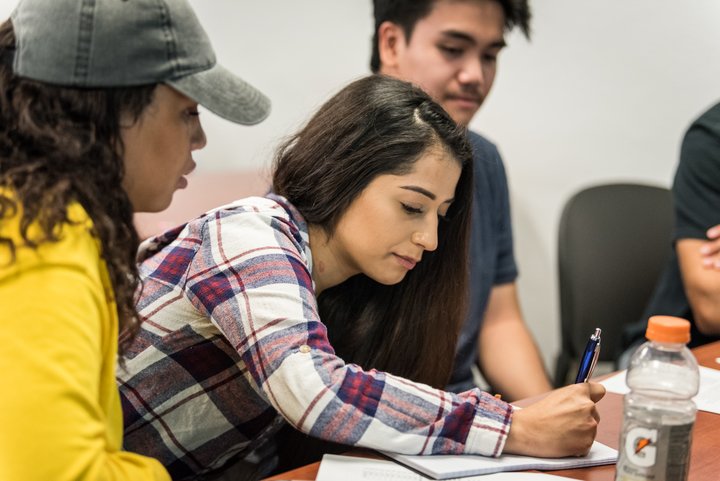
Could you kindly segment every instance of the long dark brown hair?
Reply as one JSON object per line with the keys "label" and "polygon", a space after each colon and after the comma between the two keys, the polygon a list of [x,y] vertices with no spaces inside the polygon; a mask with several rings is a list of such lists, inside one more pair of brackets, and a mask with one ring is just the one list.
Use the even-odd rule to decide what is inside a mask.
{"label": "long dark brown hair", "polygon": [[337,353],[348,362],[358,363],[366,369],[375,368],[438,387],[445,386],[451,371],[458,331],[465,314],[467,291],[467,252],[472,185],[471,151],[462,129],[458,128],[445,111],[421,90],[403,81],[374,74],[353,82],[330,100],[318,111],[304,128],[281,147],[275,161],[273,189],[297,207],[309,224],[321,227],[331,237],[341,217],[353,201],[375,177],[385,174],[401,174],[411,171],[415,162],[429,148],[440,146],[463,167],[447,221],[440,223],[437,250],[423,254],[423,259],[400,283],[391,286],[383,285],[362,274],[354,276],[343,283],[323,291],[318,300],[321,318],[328,327],[330,340]]}
{"label": "long dark brown hair", "polygon": [[[36,248],[39,244],[58,241],[58,226],[68,222],[68,206],[76,201],[83,207],[93,222],[92,234],[100,240],[101,254],[108,267],[114,298],[117,304],[121,330],[127,331],[130,339],[138,326],[134,297],[138,282],[135,256],[138,245],[138,236],[133,225],[133,210],[129,199],[122,186],[124,170],[120,132],[121,122],[127,115],[134,122],[152,101],[155,85],[127,88],[87,89],[61,87],[17,77],[12,72],[12,59],[15,47],[15,37],[12,24],[9,20],[0,25],[0,152],[0,221],[16,215],[21,210],[20,233],[25,245]],[[40,236],[28,236],[28,229],[33,222],[40,226]],[[0,238],[13,254],[17,247],[10,238]]]}

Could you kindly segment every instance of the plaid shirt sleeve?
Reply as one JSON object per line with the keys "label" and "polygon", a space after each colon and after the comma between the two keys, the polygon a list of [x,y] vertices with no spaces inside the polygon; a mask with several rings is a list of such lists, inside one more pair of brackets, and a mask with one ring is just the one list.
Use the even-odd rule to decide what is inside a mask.
{"label": "plaid shirt sleeve", "polygon": [[184,289],[191,303],[221,331],[240,355],[255,388],[286,419],[303,432],[335,442],[410,454],[466,453],[498,456],[502,451],[509,429],[513,410],[510,405],[478,390],[457,394],[445,392],[379,371],[366,371],[335,356],[326,334],[326,328],[319,318],[311,274],[311,261],[305,226],[296,210],[273,202],[275,212],[262,211],[237,213],[218,210],[205,223],[200,244],[187,273]]}

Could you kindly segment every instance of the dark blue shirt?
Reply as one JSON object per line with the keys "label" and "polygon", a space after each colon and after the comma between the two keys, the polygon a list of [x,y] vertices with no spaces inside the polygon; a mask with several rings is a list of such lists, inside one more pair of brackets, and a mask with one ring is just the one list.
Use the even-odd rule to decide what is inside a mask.
{"label": "dark blue shirt", "polygon": [[481,327],[491,290],[493,286],[513,282],[517,277],[518,273],[514,257],[508,186],[502,159],[495,145],[477,133],[468,130],[468,137],[473,147],[474,172],[475,178],[470,249],[470,298],[468,315],[460,334],[456,355],[454,370],[447,390],[457,392],[465,391],[474,387],[471,368],[478,358],[478,335]]}

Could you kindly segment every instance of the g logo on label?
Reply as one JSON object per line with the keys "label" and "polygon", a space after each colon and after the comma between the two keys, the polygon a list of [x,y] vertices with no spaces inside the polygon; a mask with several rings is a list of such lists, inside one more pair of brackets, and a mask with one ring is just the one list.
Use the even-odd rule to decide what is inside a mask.
{"label": "g logo on label", "polygon": [[657,440],[657,430],[638,427],[629,430],[626,436],[626,442],[624,447],[626,456],[631,463],[641,467],[649,467],[654,465],[656,460],[656,449],[655,444]]}

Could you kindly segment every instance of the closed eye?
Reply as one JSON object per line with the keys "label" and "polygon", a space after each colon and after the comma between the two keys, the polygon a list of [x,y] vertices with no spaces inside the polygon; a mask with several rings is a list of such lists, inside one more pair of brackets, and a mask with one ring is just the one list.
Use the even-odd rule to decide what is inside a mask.
{"label": "closed eye", "polygon": [[453,47],[449,46],[441,45],[437,47],[445,54],[450,57],[458,57],[462,55],[464,51],[462,48]]}
{"label": "closed eye", "polygon": [[420,208],[414,207],[404,203],[401,203],[402,207],[407,213],[412,214],[422,214],[424,209]]}

